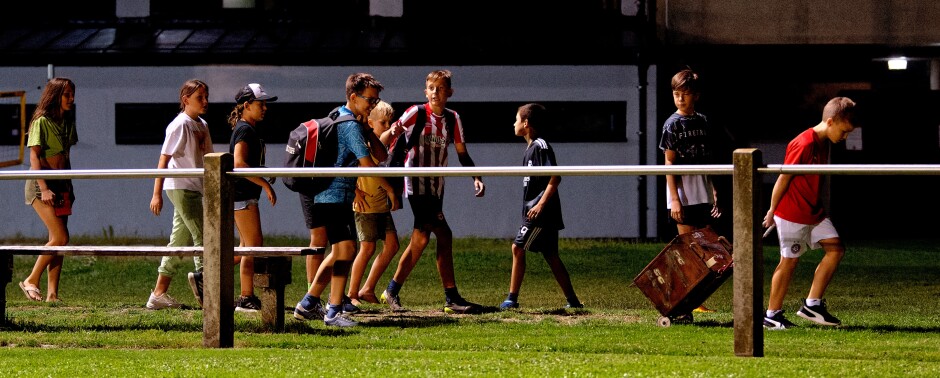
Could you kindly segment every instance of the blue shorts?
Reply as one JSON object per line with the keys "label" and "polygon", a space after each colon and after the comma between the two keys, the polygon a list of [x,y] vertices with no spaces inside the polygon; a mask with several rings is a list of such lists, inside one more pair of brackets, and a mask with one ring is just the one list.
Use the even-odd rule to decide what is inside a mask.
{"label": "blue shorts", "polygon": [[234,210],[237,211],[243,210],[247,209],[250,205],[254,205],[257,206],[260,200],[256,199],[250,199],[248,200],[242,201],[238,201],[234,202]]}

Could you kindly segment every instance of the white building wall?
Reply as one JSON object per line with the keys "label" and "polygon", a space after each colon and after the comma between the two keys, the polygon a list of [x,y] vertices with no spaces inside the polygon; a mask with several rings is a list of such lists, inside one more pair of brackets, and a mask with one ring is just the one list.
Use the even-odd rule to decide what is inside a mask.
{"label": "white building wall", "polygon": [[[351,72],[371,72],[386,86],[381,97],[394,102],[424,102],[423,85],[427,73],[439,67],[294,67],[223,65],[215,66],[145,67],[54,67],[56,76],[68,77],[76,83],[77,124],[80,141],[72,150],[74,169],[155,169],[160,145],[115,145],[114,103],[174,102],[183,81],[196,77],[210,84],[210,103],[230,103],[237,89],[249,82],[259,82],[285,102],[344,102],[344,82]],[[627,143],[553,143],[559,160],[563,165],[628,165],[639,164],[637,68],[633,66],[444,66],[454,72],[454,102],[469,101],[519,102],[546,101],[627,101]],[[162,215],[155,218],[149,210],[153,179],[99,180],[75,180],[77,200],[68,226],[73,235],[98,235],[112,227],[117,235],[169,236],[172,215],[169,200]],[[563,237],[639,237],[638,177],[564,177],[560,190],[567,229],[562,232]],[[514,236],[520,220],[521,177],[483,177],[487,186],[486,197],[474,198],[470,178],[449,177],[444,209],[456,237],[472,236],[510,238]],[[40,237],[47,232],[31,207],[24,205],[22,180],[0,180],[0,209],[3,213],[0,237],[19,234]],[[261,206],[262,224],[265,234],[307,235],[297,195],[277,183],[278,203],[273,207],[263,200]],[[0,90],[28,90],[27,103],[35,104],[47,79],[47,67],[0,67]],[[468,142],[468,150],[478,166],[518,166],[525,146],[520,143],[494,144]],[[658,130],[656,123],[655,68],[650,68],[646,126],[647,164],[656,163]],[[654,180],[645,180],[649,208],[645,213],[649,236],[656,236],[656,212],[660,205]],[[409,235],[413,220],[409,205],[394,214],[400,235]],[[283,150],[272,144],[267,149],[268,162],[282,162]],[[506,132],[511,132],[514,114],[493,115],[494,122],[504,123]],[[215,151],[227,151],[227,141],[216,141]],[[3,170],[28,169],[28,163]],[[451,166],[460,166],[452,153]]]}

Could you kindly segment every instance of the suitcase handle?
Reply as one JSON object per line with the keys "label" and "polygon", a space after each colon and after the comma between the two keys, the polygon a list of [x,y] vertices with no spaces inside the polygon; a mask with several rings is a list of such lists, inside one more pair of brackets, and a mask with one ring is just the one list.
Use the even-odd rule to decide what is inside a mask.
{"label": "suitcase handle", "polygon": [[[730,248],[730,243],[722,235],[718,239],[722,246],[729,254],[730,261],[726,266],[714,272],[721,276],[727,269],[733,268],[734,263],[733,254]],[[705,259],[705,252],[699,244],[695,242],[691,242],[689,245],[690,250],[691,250],[705,263],[708,268],[712,268]]]}

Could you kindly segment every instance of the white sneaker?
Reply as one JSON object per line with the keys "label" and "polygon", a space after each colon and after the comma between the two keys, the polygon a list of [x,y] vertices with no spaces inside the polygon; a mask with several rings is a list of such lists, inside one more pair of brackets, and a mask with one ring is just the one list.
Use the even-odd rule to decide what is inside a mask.
{"label": "white sneaker", "polygon": [[353,327],[358,325],[358,322],[352,320],[347,318],[340,313],[337,313],[333,318],[325,317],[324,320],[325,325],[329,326],[344,327]]}
{"label": "white sneaker", "polygon": [[155,296],[152,292],[146,305],[146,309],[157,310],[168,308],[181,308],[182,304],[179,303],[167,293],[160,296]]}

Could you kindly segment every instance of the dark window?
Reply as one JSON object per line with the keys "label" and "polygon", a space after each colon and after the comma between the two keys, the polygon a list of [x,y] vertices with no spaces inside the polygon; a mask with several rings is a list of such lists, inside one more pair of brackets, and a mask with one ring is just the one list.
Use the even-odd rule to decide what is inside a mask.
{"label": "dark window", "polygon": [[[552,123],[543,131],[541,136],[554,143],[573,142],[626,142],[626,102],[595,102],[549,101],[539,103],[545,106],[551,116]],[[465,136],[470,143],[516,142],[521,138],[514,135],[513,126],[517,109],[526,102],[449,102],[448,107],[458,112],[463,123]],[[407,107],[395,104],[396,114],[400,115]]]}
{"label": "dark window", "polygon": [[[0,145],[19,145],[21,136],[21,125],[20,121],[23,116],[20,112],[20,104],[0,104],[0,128]],[[25,121],[28,123],[28,119]]]}
{"label": "dark window", "polygon": [[[553,116],[553,123],[541,135],[554,143],[575,142],[626,142],[626,102],[542,102]],[[162,144],[167,124],[178,114],[178,103],[119,103],[115,105],[116,144]],[[490,143],[517,142],[519,137],[514,135],[513,128],[516,111],[523,102],[452,102],[449,107],[459,112],[465,128],[465,137],[472,143]],[[325,117],[338,104],[334,103],[297,103],[275,102],[268,104],[268,111],[259,128],[262,138],[268,143],[285,143],[289,132],[306,119]],[[233,107],[231,103],[210,104],[208,113],[202,117],[208,122],[214,144],[227,144],[231,134],[231,126],[226,122]],[[392,103],[398,117],[414,103]]]}
{"label": "dark window", "polygon": [[84,1],[64,0],[48,0],[44,1],[28,1],[16,2],[16,11],[8,9],[0,13],[0,21],[7,25],[32,25],[38,23],[52,24],[73,22],[77,20],[107,20],[115,18],[116,8],[115,0],[88,0]]}
{"label": "dark window", "polygon": [[29,127],[29,123],[37,105],[33,104],[26,104],[26,111],[21,113],[20,96],[13,96],[11,97],[3,97],[0,101],[0,145],[8,146],[6,145],[19,146],[21,137],[21,120],[25,120],[25,124],[23,133],[28,132]]}
{"label": "dark window", "polygon": [[[119,103],[115,105],[116,144],[163,144],[166,127],[179,113],[179,103]],[[288,103],[276,102],[268,104],[268,110],[263,121],[259,125],[259,131],[264,141],[272,143],[285,143],[289,132],[301,123],[312,118],[324,117],[337,105],[333,103]],[[202,116],[209,126],[213,143],[220,144],[228,143],[231,134],[231,127],[228,123],[228,118],[234,107],[234,103],[211,103],[207,114]]]}

